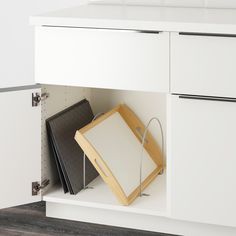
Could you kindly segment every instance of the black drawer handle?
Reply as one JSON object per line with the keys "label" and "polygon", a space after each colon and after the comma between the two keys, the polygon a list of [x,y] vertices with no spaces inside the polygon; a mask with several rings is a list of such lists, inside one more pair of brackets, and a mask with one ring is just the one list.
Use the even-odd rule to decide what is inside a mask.
{"label": "black drawer handle", "polygon": [[126,31],[131,31],[139,33],[152,34],[159,34],[163,31],[153,31],[149,30],[151,31],[145,30],[128,30]]}
{"label": "black drawer handle", "polygon": [[179,35],[192,36],[200,36],[215,37],[224,37],[235,38],[236,36],[236,34],[225,34],[209,33],[205,33],[189,32],[179,32]]}
{"label": "black drawer handle", "polygon": [[179,95],[179,98],[182,99],[200,100],[214,101],[225,102],[236,102],[236,98],[232,98],[220,97],[204,96],[190,95]]}

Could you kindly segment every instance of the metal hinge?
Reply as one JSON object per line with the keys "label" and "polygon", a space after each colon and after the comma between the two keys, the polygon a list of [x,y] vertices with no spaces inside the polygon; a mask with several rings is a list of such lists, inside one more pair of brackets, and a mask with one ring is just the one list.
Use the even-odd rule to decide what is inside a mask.
{"label": "metal hinge", "polygon": [[32,93],[32,107],[37,107],[40,103],[40,102],[45,100],[49,97],[49,93],[43,93],[41,94],[37,92],[36,93]]}
{"label": "metal hinge", "polygon": [[44,180],[41,184],[40,186],[39,182],[32,182],[32,196],[38,195],[40,191],[41,190],[48,186],[50,184],[50,180],[46,179],[47,180]]}

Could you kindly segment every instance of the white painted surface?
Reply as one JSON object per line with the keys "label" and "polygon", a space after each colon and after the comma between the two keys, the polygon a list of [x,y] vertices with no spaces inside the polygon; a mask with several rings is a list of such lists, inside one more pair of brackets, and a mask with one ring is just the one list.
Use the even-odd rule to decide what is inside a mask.
{"label": "white painted surface", "polygon": [[236,97],[236,83],[235,79],[236,75],[235,65],[236,57],[236,37],[216,37],[180,35],[177,33],[171,33],[171,93],[190,94],[203,95],[227,97]]}
{"label": "white painted surface", "polygon": [[171,207],[172,207],[171,203],[172,199],[171,190],[172,168],[173,168],[172,165],[173,163],[171,157],[172,157],[171,148],[172,150],[171,143],[171,121],[172,115],[171,111],[172,111],[171,107],[171,103],[172,95],[170,94],[169,93],[166,97],[166,137],[165,141],[166,145],[165,147],[166,161],[166,184],[167,200],[166,198],[167,204],[167,211],[171,216]]}
{"label": "white painted surface", "polygon": [[168,7],[133,6],[123,5],[87,5],[83,6],[62,10],[31,17],[31,24],[36,25],[68,26],[79,27],[105,28],[122,29],[156,30],[165,31],[181,31],[215,33],[221,33],[236,34],[236,9],[215,9]]}
{"label": "white painted surface", "polygon": [[0,88],[21,86],[35,84],[34,79],[34,40],[33,27],[30,27],[29,22],[29,15],[38,14],[42,12],[54,10],[67,7],[77,6],[88,1],[84,0],[32,0],[23,0],[19,1],[11,0],[6,1],[0,1],[0,26],[1,30],[0,45],[0,66],[1,64],[0,73]]}
{"label": "white painted surface", "polygon": [[205,0],[205,5],[210,8],[236,8],[236,4],[235,0]]}
{"label": "white painted surface", "polygon": [[202,7],[206,6],[205,1],[203,0],[91,0],[89,1],[95,4],[118,4],[137,5],[158,6],[172,6],[177,7],[175,6],[190,7]]}
{"label": "white painted surface", "polygon": [[[124,120],[118,112],[117,112],[112,115],[88,131],[84,134],[86,138],[95,149],[101,157],[108,167],[122,188],[127,197],[140,185],[140,172],[141,158],[142,146],[140,142],[137,138]],[[142,171],[142,182],[158,167],[144,148],[143,154]],[[105,175],[110,176],[106,172]]]}
{"label": "white painted surface", "polygon": [[175,220],[164,217],[160,217],[140,214],[134,214],[125,212],[121,212],[110,210],[97,208],[93,208],[82,206],[51,202],[47,202],[46,209],[46,215],[50,217],[80,221],[85,222],[109,225],[114,226],[131,228],[143,230],[147,230],[157,232],[161,232],[180,235],[193,236],[236,236],[236,229],[228,227],[221,227],[212,225],[193,223]]}
{"label": "white painted surface", "polygon": [[79,206],[98,209],[110,210],[113,212],[134,213],[144,215],[163,216],[167,216],[166,209],[166,178],[165,174],[158,176],[152,183],[152,184],[148,186],[144,192],[151,195],[148,197],[140,197],[135,200],[131,205],[127,206],[122,206],[117,200],[115,196],[101,178],[102,177],[98,177],[88,186],[93,186],[95,189],[89,189],[80,192],[76,195],[65,194],[61,188],[56,186],[44,195],[43,199],[47,202],[72,205],[73,206]]}
{"label": "white painted surface", "polygon": [[163,33],[157,34],[139,33],[128,31],[123,31],[92,29],[59,28],[45,27],[38,27],[36,30],[36,59],[35,70],[36,82],[50,84],[105,88],[114,88],[119,89],[132,90],[169,92],[169,83],[168,79],[169,73],[169,33]]}
{"label": "white painted surface", "polygon": [[28,90],[5,92],[0,92],[0,105],[1,109],[0,136],[1,143],[0,154],[0,208],[3,208],[39,201],[41,200],[41,195],[36,196],[32,196],[32,182],[41,181],[41,153],[40,149],[41,143],[40,137],[41,131],[40,123],[41,111],[41,106],[36,107],[32,107],[32,93],[35,92],[41,93],[40,89],[30,89]]}
{"label": "white painted surface", "polygon": [[235,0],[91,0],[89,1],[98,4],[124,4],[141,5],[160,6],[172,6],[176,7],[180,6],[185,7],[194,7],[221,8],[236,8],[236,5]]}
{"label": "white painted surface", "polygon": [[191,221],[230,226],[236,226],[236,206],[235,202],[236,196],[236,171],[235,173],[236,155],[235,143],[236,135],[236,103],[232,102],[225,102],[209,101],[185,99],[181,99],[177,96],[172,96],[171,135],[171,182],[171,207],[172,211],[171,215],[176,218]]}

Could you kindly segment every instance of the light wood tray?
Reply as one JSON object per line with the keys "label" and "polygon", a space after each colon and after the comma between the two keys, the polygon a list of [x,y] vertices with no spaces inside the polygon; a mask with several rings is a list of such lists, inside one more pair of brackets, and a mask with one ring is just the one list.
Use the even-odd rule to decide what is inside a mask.
{"label": "light wood tray", "polygon": [[[85,153],[100,175],[123,205],[129,205],[139,196],[140,190],[140,162],[142,146],[140,146],[143,132],[144,134],[145,127],[136,115],[125,105],[119,105],[119,106],[110,111],[83,128],[76,132],[75,139]],[[164,168],[162,155],[159,147],[149,132],[147,132],[144,148],[143,156],[142,175],[142,191],[146,188]]]}

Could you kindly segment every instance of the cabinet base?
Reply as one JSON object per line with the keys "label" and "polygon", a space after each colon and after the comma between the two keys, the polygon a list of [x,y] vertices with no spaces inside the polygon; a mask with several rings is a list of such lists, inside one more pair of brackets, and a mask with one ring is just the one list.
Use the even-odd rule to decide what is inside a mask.
{"label": "cabinet base", "polygon": [[195,236],[223,236],[236,236],[236,228],[223,227],[203,224],[193,223],[181,221],[176,220],[164,217],[153,216],[138,214],[123,212],[119,212],[110,210],[106,210],[88,207],[84,207],[66,204],[56,203],[50,202],[46,202],[46,216],[51,217],[70,220],[106,225],[144,230],[174,234],[182,235]]}

